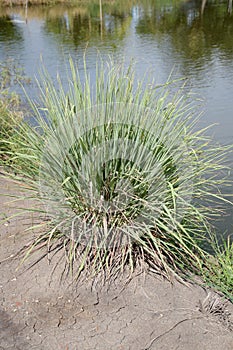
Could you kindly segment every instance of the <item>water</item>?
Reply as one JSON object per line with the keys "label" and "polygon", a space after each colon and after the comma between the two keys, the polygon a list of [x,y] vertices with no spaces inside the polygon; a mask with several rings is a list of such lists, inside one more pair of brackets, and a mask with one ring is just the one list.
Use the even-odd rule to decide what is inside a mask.
{"label": "water", "polygon": [[[188,78],[187,88],[191,90],[203,99],[202,107],[204,112],[200,124],[200,128],[212,124],[218,124],[209,132],[217,141],[223,144],[233,144],[233,16],[227,12],[227,2],[208,1],[203,11],[201,1],[144,0],[132,1],[117,0],[103,5],[103,18],[101,22],[98,1],[94,1],[74,7],[67,6],[43,7],[30,7],[26,13],[24,8],[8,9],[0,9],[0,62],[13,58],[24,68],[26,75],[32,78],[37,75],[42,59],[50,74],[55,77],[58,69],[61,75],[65,74],[65,65],[70,55],[76,62],[81,62],[84,52],[86,52],[87,64],[90,73],[94,71],[96,57],[99,53],[104,57],[110,54],[119,62],[124,58],[127,63],[133,58],[136,62],[136,70],[139,78],[149,69],[158,84],[165,82],[172,70],[175,78],[183,77]],[[227,207],[228,217],[221,221],[221,230],[232,231],[233,210]],[[37,90],[33,83],[29,90],[31,96],[37,99]],[[233,173],[233,159],[229,158],[230,172]],[[229,193],[233,192],[229,187]]]}

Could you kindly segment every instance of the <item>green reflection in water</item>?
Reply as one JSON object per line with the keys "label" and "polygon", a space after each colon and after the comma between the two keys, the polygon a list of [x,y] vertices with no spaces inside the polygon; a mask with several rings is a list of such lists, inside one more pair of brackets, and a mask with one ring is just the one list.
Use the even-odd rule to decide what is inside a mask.
{"label": "green reflection in water", "polygon": [[17,42],[18,41],[22,41],[22,37],[21,33],[18,29],[16,25],[12,22],[10,17],[6,15],[4,16],[0,16],[0,40],[4,42],[13,41]]}
{"label": "green reflection in water", "polygon": [[56,34],[57,38],[65,43],[72,43],[77,46],[84,42],[89,42],[93,44],[100,40],[109,41],[112,46],[116,46],[117,42],[123,40],[126,36],[132,20],[131,11],[133,1],[119,3],[122,5],[117,7],[117,2],[110,4],[104,4],[102,9],[103,15],[102,22],[100,19],[100,9],[98,3],[92,3],[76,8],[69,9],[57,15],[47,17],[45,23],[45,31],[51,33]]}
{"label": "green reflection in water", "polygon": [[218,48],[226,54],[232,54],[233,50],[233,17],[227,12],[227,2],[216,5],[215,0],[205,5],[205,10],[203,11],[201,1],[189,1],[174,5],[171,1],[165,2],[163,6],[158,7],[152,0],[147,7],[144,7],[144,12],[139,21],[137,27],[137,33],[145,35],[154,35],[161,39],[166,35],[170,37],[172,45],[177,51],[182,53],[186,58],[196,59],[204,55],[211,55],[211,48]]}
{"label": "green reflection in water", "polygon": [[[50,7],[46,6],[40,6],[30,7],[27,12],[28,20],[33,19],[42,19],[44,22],[44,29],[45,33],[52,35],[53,40],[76,47],[83,43],[88,41],[90,45],[96,45],[100,40],[112,47],[117,47],[120,42],[130,35],[130,27],[136,28],[136,34],[151,38],[155,37],[157,41],[162,41],[167,38],[174,49],[188,59],[195,60],[205,56],[210,56],[213,48],[218,48],[224,56],[232,56],[233,48],[233,16],[230,15],[229,10],[231,4],[231,0],[225,0],[223,3],[216,0],[196,0],[187,1],[173,0],[128,0],[102,1],[102,22],[100,19],[100,11],[99,0],[82,2],[74,6],[68,5],[59,5]],[[17,34],[20,40],[20,33],[16,31],[12,23],[7,19],[2,16],[0,24],[0,31],[4,31],[4,36],[7,41],[7,37],[14,36],[17,41]],[[22,8],[17,10],[21,17],[25,17],[25,10]],[[1,12],[9,15],[13,11],[10,9],[6,9]]]}
{"label": "green reflection in water", "polygon": [[64,9],[56,13],[54,8],[53,15],[46,16],[45,24],[44,28],[46,32],[55,34],[56,40],[76,46],[88,41],[91,45],[95,45],[100,39],[105,42],[114,47],[128,35],[133,18],[135,20],[136,32],[139,35],[155,37],[159,41],[169,38],[172,46],[176,51],[188,59],[195,60],[204,56],[208,58],[211,54],[213,48],[218,48],[224,56],[231,56],[233,51],[233,18],[227,11],[228,2],[220,3],[215,1],[211,1],[205,4],[200,1],[182,1],[162,0],[158,1],[148,0],[142,0],[140,1],[117,1],[103,5],[103,19],[101,22],[99,17],[100,11],[98,3],[88,3],[79,7]]}

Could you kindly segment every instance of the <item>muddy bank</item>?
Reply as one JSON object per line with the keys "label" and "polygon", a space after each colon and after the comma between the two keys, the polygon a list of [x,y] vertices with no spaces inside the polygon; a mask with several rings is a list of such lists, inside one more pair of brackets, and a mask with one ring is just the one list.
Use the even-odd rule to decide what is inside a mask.
{"label": "muddy bank", "polygon": [[[19,258],[15,255],[30,239],[34,233],[25,231],[30,221],[36,219],[32,217],[23,219],[13,218],[1,225],[0,240],[0,349],[16,350],[49,349],[79,350],[110,349],[136,350],[157,349],[173,350],[177,349],[190,350],[233,350],[233,305],[222,301],[218,295],[194,285],[184,285],[176,281],[172,284],[150,273],[135,275],[131,282],[125,285],[123,279],[101,289],[89,282],[79,285],[70,284],[69,277],[61,283],[60,277],[63,270],[62,257],[57,254],[52,260],[44,259],[29,269],[30,262],[19,268]],[[2,179],[0,188],[1,216],[6,216],[14,212],[14,204],[8,204],[9,200],[3,195],[12,190],[12,185]]]}

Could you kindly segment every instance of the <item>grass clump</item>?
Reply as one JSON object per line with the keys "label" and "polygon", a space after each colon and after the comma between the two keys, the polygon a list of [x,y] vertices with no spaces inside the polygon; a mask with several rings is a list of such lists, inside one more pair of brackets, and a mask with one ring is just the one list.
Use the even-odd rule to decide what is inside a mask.
{"label": "grass clump", "polygon": [[211,243],[214,254],[206,259],[206,266],[203,272],[204,279],[207,284],[217,290],[221,292],[228,298],[233,302],[233,243],[229,235],[226,240],[222,239],[219,243],[215,236],[211,238]]}
{"label": "grass clump", "polygon": [[78,276],[85,271],[85,275],[95,276],[101,274],[105,280],[114,276],[128,267],[132,273],[137,265],[144,266],[145,262],[156,271],[170,278],[172,274],[184,276],[201,268],[203,260],[206,255],[200,245],[208,228],[208,219],[214,214],[213,201],[222,197],[218,190],[219,176],[223,168],[222,163],[227,152],[226,148],[208,146],[210,141],[203,130],[196,131],[196,108],[189,96],[185,96],[182,89],[175,93],[170,91],[171,81],[157,88],[153,81],[139,81],[135,79],[133,67],[97,61],[95,78],[92,83],[84,61],[84,79],[80,78],[78,69],[71,60],[66,84],[62,83],[59,75],[55,84],[44,69],[39,83],[41,98],[40,104],[29,99],[37,127],[33,127],[23,122],[17,130],[16,138],[11,140],[13,152],[7,154],[15,160],[15,179],[24,185],[26,195],[39,205],[30,207],[29,211],[37,211],[47,219],[41,226],[42,234],[35,238],[27,252],[26,257],[38,247],[47,246],[48,251],[64,249],[66,259],[69,268]]}

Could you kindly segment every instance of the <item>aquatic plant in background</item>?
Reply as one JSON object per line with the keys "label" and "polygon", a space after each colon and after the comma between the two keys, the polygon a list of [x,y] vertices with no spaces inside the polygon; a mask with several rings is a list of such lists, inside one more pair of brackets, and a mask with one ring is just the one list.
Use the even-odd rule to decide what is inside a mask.
{"label": "aquatic plant in background", "polygon": [[209,147],[210,140],[205,134],[205,130],[197,131],[196,103],[181,89],[175,92],[170,81],[159,87],[149,80],[136,81],[133,67],[97,60],[95,81],[92,83],[84,60],[84,80],[80,79],[78,67],[70,60],[66,86],[61,81],[59,75],[55,84],[44,68],[39,84],[41,97],[40,103],[28,99],[38,126],[34,128],[27,123],[22,123],[17,130],[17,135],[11,139],[13,151],[7,153],[13,159],[14,179],[23,184],[25,191],[24,196],[33,199],[33,205],[27,210],[38,212],[47,218],[40,227],[41,234],[35,238],[26,254],[25,259],[37,248],[47,246],[48,251],[64,249],[66,262],[77,278],[84,270],[87,277],[101,275],[105,280],[114,276],[128,267],[132,274],[137,265],[144,266],[145,262],[154,270],[169,278],[174,274],[184,275],[200,270],[206,255],[201,244],[209,230],[209,217],[213,216],[215,209],[213,203],[216,199],[224,200],[217,186],[223,182],[218,176],[224,168],[223,163],[229,148],[219,146]]}
{"label": "aquatic plant in background", "polygon": [[20,84],[29,84],[30,80],[25,74],[22,68],[19,67],[19,63],[13,59],[9,59],[3,62],[0,62],[0,164],[5,165],[7,162],[6,152],[9,151],[10,145],[9,140],[13,135],[17,126],[21,121],[23,117],[23,110],[19,94],[14,91],[16,86]]}

